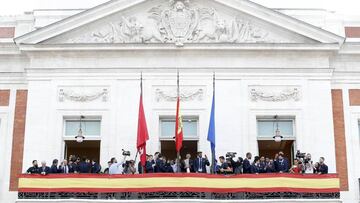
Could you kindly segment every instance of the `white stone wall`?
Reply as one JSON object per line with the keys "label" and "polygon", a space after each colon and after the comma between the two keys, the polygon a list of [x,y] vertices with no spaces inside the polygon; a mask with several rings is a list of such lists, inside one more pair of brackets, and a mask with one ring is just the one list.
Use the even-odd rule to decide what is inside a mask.
{"label": "white stone wall", "polygon": [[[297,78],[287,79],[283,77],[268,76],[263,81],[256,78],[237,76],[228,77],[231,72],[222,72],[217,76],[216,85],[216,112],[217,156],[222,155],[229,151],[237,151],[241,157],[249,151],[255,154],[258,152],[257,141],[256,116],[281,115],[295,117],[296,127],[296,146],[303,151],[312,153],[315,159],[325,155],[331,173],[336,171],[335,162],[330,85],[330,80],[309,80],[305,78]],[[89,115],[102,117],[101,146],[101,162],[104,167],[109,158],[113,156],[120,157],[122,148],[131,150],[135,154],[138,109],[139,91],[139,74],[130,74],[115,80],[98,77],[93,79],[61,79],[46,81],[29,81],[28,88],[28,107],[26,125],[24,160],[24,170],[28,167],[33,159],[46,160],[49,164],[53,158],[62,158],[64,149],[63,140],[63,118],[67,116]],[[155,93],[156,89],[175,90],[176,76],[175,71],[144,72],[144,103],[150,136],[148,147],[148,153],[153,153],[160,150],[159,139],[159,116],[175,115],[175,102],[157,101]],[[212,72],[198,74],[194,72],[181,74],[181,89],[190,90],[200,87],[205,90],[202,101],[196,99],[182,102],[181,109],[184,116],[199,116],[199,149],[210,155],[209,144],[206,140],[211,103],[212,89]],[[98,87],[108,89],[108,98],[105,103],[101,98],[89,102],[59,101],[58,88],[87,92]],[[277,92],[290,87],[298,87],[300,96],[296,102],[291,98],[286,101],[251,101],[249,89],[255,87],[270,92]]]}

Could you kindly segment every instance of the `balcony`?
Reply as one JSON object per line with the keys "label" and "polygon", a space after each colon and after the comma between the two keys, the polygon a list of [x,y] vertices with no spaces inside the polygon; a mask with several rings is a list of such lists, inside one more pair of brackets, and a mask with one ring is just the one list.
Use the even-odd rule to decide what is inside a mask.
{"label": "balcony", "polygon": [[201,174],[158,174],[117,175],[87,174],[52,174],[44,176],[38,175],[20,175],[19,182],[18,203],[25,199],[27,203],[32,199],[46,199],[50,200],[61,199],[125,200],[158,199],[190,199],[213,200],[258,200],[275,199],[292,200],[297,199],[330,200],[330,202],[336,202],[340,199],[339,186],[339,180],[337,174],[319,175],[270,174],[217,175]]}

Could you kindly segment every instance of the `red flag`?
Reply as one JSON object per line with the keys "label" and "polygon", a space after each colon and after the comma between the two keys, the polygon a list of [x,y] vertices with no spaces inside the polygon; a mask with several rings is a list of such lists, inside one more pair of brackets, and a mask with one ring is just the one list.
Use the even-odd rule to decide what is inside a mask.
{"label": "red flag", "polygon": [[140,154],[140,158],[141,164],[144,168],[145,167],[146,159],[146,142],[149,138],[148,134],[146,121],[144,111],[142,97],[142,93],[141,91],[140,97],[139,112],[138,121],[137,140],[137,149]]}
{"label": "red flag", "polygon": [[182,147],[183,138],[183,134],[182,117],[180,113],[180,98],[178,95],[177,100],[176,115],[175,132],[175,139],[176,151],[179,153]]}

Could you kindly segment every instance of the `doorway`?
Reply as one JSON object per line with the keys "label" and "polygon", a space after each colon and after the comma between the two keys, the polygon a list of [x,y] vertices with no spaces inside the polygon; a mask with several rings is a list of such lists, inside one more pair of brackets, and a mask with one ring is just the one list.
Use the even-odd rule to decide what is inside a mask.
{"label": "doorway", "polygon": [[[175,143],[173,140],[162,140],[161,143],[161,154],[167,158],[168,159],[173,160],[176,158],[176,154]],[[196,140],[185,140],[184,139],[182,148],[180,152],[181,158],[184,159],[186,154],[188,153],[192,155],[190,157],[195,158],[197,153],[198,147],[198,141]]]}
{"label": "doorway", "polygon": [[70,155],[74,155],[81,158],[84,157],[91,159],[95,159],[96,161],[100,162],[100,140],[96,140],[84,141],[81,143],[71,140],[66,140],[65,143],[65,149],[64,158],[67,159],[68,159]]}
{"label": "doorway", "polygon": [[279,152],[279,151],[283,151],[285,157],[287,157],[290,162],[289,164],[293,163],[294,157],[294,140],[283,140],[280,142],[276,142],[273,140],[258,140],[258,142],[259,156],[263,156],[268,157],[272,159],[274,159],[275,154]]}

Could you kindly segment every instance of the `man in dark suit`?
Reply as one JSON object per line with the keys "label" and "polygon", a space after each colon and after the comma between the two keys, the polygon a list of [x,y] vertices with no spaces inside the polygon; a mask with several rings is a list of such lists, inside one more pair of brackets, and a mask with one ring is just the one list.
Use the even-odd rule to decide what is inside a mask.
{"label": "man in dark suit", "polygon": [[50,173],[54,173],[54,174],[59,172],[58,167],[58,160],[56,159],[53,160],[50,170]]}
{"label": "man in dark suit", "polygon": [[320,157],[319,163],[318,174],[328,174],[328,167],[324,162],[325,158],[324,160],[324,157]]}
{"label": "man in dark suit", "polygon": [[275,168],[273,160],[269,158],[266,158],[266,173],[273,173],[275,172]]}
{"label": "man in dark suit", "polygon": [[33,160],[32,162],[32,166],[27,169],[26,173],[31,174],[37,174],[39,173],[39,169],[38,165],[37,160]]}
{"label": "man in dark suit", "polygon": [[154,173],[153,162],[153,156],[151,155],[147,155],[147,160],[145,164],[145,169],[146,173]]}
{"label": "man in dark suit", "polygon": [[39,173],[42,175],[46,175],[50,173],[51,171],[50,172],[50,167],[46,166],[46,162],[44,161],[41,162],[41,167],[39,169]]}
{"label": "man in dark suit", "polygon": [[81,162],[79,163],[78,168],[78,172],[81,173],[90,173],[91,171],[91,167],[90,160],[85,157],[83,157]]}
{"label": "man in dark suit", "polygon": [[280,173],[285,173],[289,171],[289,165],[288,160],[284,158],[283,154],[279,153],[278,158],[279,159],[275,162],[277,163],[276,166],[276,171]]}
{"label": "man in dark suit", "polygon": [[97,163],[95,159],[92,159],[91,162],[91,173],[100,173],[101,169],[101,167],[99,163]]}
{"label": "man in dark suit", "polygon": [[246,152],[246,157],[243,161],[243,173],[246,174],[250,174],[251,172],[251,165],[250,160],[251,162],[252,155],[249,151],[247,154]]}
{"label": "man in dark suit", "polygon": [[259,164],[259,173],[266,173],[266,164],[265,157],[263,156],[261,156]]}
{"label": "man in dark suit", "polygon": [[69,161],[68,165],[69,167],[69,173],[78,173],[78,167],[77,160],[72,159],[70,160]]}
{"label": "man in dark suit", "polygon": [[259,156],[255,156],[254,158],[254,162],[252,163],[250,168],[251,174],[258,174],[260,171],[260,160]]}
{"label": "man in dark suit", "polygon": [[67,160],[65,158],[60,165],[58,169],[59,173],[66,174],[70,173],[70,168]]}
{"label": "man in dark suit", "polygon": [[160,171],[157,167],[157,163],[156,165],[159,155],[161,155],[160,152],[155,152],[153,158],[152,162],[152,166],[153,168],[155,173],[156,173]]}
{"label": "man in dark suit", "polygon": [[155,168],[154,166],[155,172],[156,173],[160,173],[165,172],[165,164],[162,154],[159,153],[157,156],[157,158],[155,162]]}
{"label": "man in dark suit", "polygon": [[197,158],[194,160],[193,167],[195,172],[198,173],[204,173],[208,172],[206,170],[206,166],[209,166],[210,164],[206,155],[205,155],[204,159],[202,156],[202,152],[198,152],[197,154]]}

